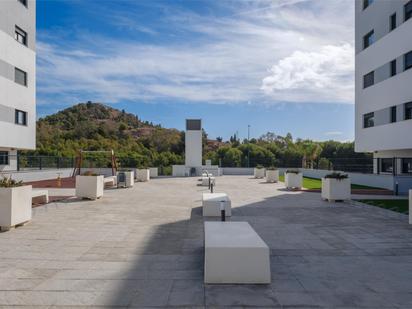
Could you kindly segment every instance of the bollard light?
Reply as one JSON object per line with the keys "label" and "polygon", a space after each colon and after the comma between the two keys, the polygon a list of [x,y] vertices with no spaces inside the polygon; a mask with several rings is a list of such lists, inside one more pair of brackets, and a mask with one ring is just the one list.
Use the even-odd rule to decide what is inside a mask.
{"label": "bollard light", "polygon": [[209,176],[208,181],[208,186],[210,190],[211,187],[211,179]]}
{"label": "bollard light", "polygon": [[214,185],[212,182],[210,185],[210,189],[211,193],[213,193]]}

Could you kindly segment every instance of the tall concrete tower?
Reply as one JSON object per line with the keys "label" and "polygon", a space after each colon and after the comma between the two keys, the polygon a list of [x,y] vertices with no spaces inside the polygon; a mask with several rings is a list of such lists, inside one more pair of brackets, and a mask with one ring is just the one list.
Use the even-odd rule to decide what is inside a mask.
{"label": "tall concrete tower", "polygon": [[201,119],[186,119],[185,147],[185,167],[202,167],[202,131]]}

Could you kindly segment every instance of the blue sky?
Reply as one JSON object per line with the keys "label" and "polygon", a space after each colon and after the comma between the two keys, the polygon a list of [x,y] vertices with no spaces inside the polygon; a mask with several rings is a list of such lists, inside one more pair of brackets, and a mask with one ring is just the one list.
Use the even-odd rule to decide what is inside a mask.
{"label": "blue sky", "polygon": [[38,57],[37,80],[38,115],[43,116],[77,103],[90,100],[103,103],[138,114],[141,118],[170,127],[183,128],[185,117],[203,118],[204,126],[210,137],[222,136],[226,139],[236,132],[242,137],[247,136],[247,125],[251,124],[251,136],[256,137],[269,131],[282,135],[291,132],[294,137],[317,139],[352,140],[354,135],[353,76],[353,0],[312,0],[200,1],[113,0],[97,1],[75,0],[37,0],[37,53]]}

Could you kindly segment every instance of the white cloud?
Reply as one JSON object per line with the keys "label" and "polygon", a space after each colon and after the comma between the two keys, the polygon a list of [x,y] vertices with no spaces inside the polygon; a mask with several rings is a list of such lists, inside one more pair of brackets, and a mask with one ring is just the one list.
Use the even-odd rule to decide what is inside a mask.
{"label": "white cloud", "polygon": [[76,33],[75,26],[69,40],[61,39],[65,34],[39,31],[38,56],[38,98],[44,103],[55,101],[56,96],[64,100],[68,98],[81,98],[114,103],[124,100],[142,100],[147,102],[172,99],[187,102],[272,104],[282,102],[315,102],[352,103],[353,83],[353,3],[345,0],[324,1],[320,0],[280,0],[275,2],[269,1],[214,2],[211,9],[231,12],[225,15],[213,14],[203,15],[180,8],[167,7],[168,16],[151,22],[157,27],[142,23],[139,17],[139,9],[103,10],[104,5],[97,5],[95,15],[104,22],[112,22],[113,26],[138,31],[151,37],[154,41],[135,41],[88,32],[84,29]]}
{"label": "white cloud", "polygon": [[350,102],[353,100],[353,78],[354,62],[353,47],[349,44],[344,44],[339,46],[329,45],[321,47],[319,51],[308,52],[300,51],[293,52],[292,55],[278,61],[270,70],[270,75],[263,79],[261,88],[268,94],[288,100],[288,93],[284,91],[299,91],[298,95],[293,97],[294,101],[308,100],[323,101],[330,102],[331,98],[335,101]]}

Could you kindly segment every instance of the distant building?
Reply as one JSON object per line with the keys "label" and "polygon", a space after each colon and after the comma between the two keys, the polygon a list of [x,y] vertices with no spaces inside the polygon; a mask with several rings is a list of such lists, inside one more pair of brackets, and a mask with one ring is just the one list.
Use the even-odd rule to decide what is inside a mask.
{"label": "distant building", "polygon": [[412,174],[412,0],[355,0],[355,50],[356,54],[355,63],[356,70],[355,83],[355,149],[359,152],[372,152],[374,157],[374,172],[381,174],[405,175]]}
{"label": "distant building", "polygon": [[36,55],[35,51],[36,43],[36,0],[1,0],[0,5],[0,171],[17,169],[17,150],[28,149],[35,149],[36,113],[36,93],[35,89],[36,81]]}

